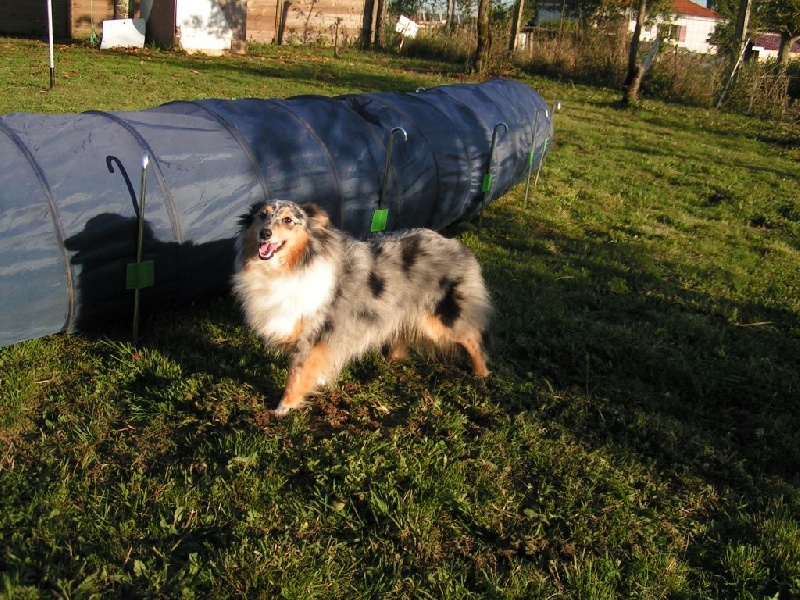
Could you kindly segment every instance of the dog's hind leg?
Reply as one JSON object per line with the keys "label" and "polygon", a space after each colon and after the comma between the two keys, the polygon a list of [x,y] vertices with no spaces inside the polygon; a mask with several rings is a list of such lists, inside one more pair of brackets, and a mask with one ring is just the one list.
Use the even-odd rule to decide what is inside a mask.
{"label": "dog's hind leg", "polygon": [[402,360],[408,357],[408,343],[404,337],[398,336],[392,340],[389,347],[388,358],[391,361],[395,361]]}
{"label": "dog's hind leg", "polygon": [[455,340],[464,348],[471,358],[475,375],[479,377],[488,377],[490,373],[486,364],[486,355],[483,347],[482,338],[482,333],[475,330],[471,330],[465,335]]}
{"label": "dog's hind leg", "polygon": [[285,415],[291,410],[301,408],[307,404],[306,397],[318,387],[328,382],[332,372],[332,358],[330,350],[324,342],[319,342],[306,353],[293,357],[289,371],[286,387],[281,402],[274,411],[276,415]]}
{"label": "dog's hind leg", "polygon": [[463,347],[470,357],[475,375],[479,377],[488,377],[490,373],[486,364],[487,360],[482,341],[482,333],[473,328],[461,335],[456,335],[455,331],[443,323],[438,317],[428,316],[422,320],[420,330],[437,345],[457,344]]}

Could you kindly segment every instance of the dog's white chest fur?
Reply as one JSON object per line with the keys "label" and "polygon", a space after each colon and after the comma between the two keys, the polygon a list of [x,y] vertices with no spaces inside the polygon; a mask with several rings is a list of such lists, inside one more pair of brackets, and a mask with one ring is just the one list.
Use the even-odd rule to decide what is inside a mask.
{"label": "dog's white chest fur", "polygon": [[308,267],[285,275],[264,277],[256,273],[241,272],[236,275],[234,285],[235,292],[243,301],[247,323],[260,335],[270,341],[280,342],[291,339],[296,332],[301,319],[318,315],[321,309],[331,301],[335,287],[335,272],[332,264],[328,261],[318,260]]}

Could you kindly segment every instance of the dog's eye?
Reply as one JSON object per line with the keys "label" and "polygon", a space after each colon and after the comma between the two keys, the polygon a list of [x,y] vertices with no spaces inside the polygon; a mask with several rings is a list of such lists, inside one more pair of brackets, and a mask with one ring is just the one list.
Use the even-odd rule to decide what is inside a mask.
{"label": "dog's eye", "polygon": [[289,225],[293,224],[293,221],[291,217],[284,217],[283,220],[282,220],[285,225]]}

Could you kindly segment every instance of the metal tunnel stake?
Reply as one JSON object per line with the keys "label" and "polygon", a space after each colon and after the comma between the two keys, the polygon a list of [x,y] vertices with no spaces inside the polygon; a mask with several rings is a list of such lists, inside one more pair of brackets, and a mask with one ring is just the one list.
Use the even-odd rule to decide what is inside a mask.
{"label": "metal tunnel stake", "polygon": [[48,39],[49,41],[49,80],[50,84],[49,86],[51,90],[55,87],[55,77],[54,60],[53,47],[54,43],[53,22],[53,17],[52,0],[47,0]]}
{"label": "metal tunnel stake", "polygon": [[493,183],[492,167],[497,140],[498,129],[502,127],[505,134],[508,130],[508,125],[504,122],[498,122],[493,129],[492,137],[488,161],[487,168],[483,181],[482,190],[481,203],[478,216],[478,229],[480,230],[482,226],[482,218],[485,205],[490,197],[490,194]]}
{"label": "metal tunnel stake", "polygon": [[[544,114],[546,119],[547,109],[537,109],[534,120],[533,133],[528,160],[528,168],[526,180],[525,195],[524,204],[526,208],[528,205],[530,182],[532,173],[532,169],[535,162],[537,136],[539,129],[540,115]],[[543,146],[543,152],[546,147],[547,146]]]}
{"label": "metal tunnel stake", "polygon": [[370,229],[371,234],[385,231],[388,219],[388,208],[383,207],[388,179],[388,177],[391,167],[393,152],[394,136],[401,133],[405,142],[408,138],[407,133],[402,127],[395,127],[390,130],[384,173],[379,196],[378,208],[373,211],[372,219]]}
{"label": "metal tunnel stake", "polygon": [[[549,136],[546,136],[543,144],[542,151],[534,182],[534,187],[537,185],[543,164],[551,139]],[[549,114],[545,111],[546,116],[549,116],[551,127],[553,122],[556,112],[561,110],[561,102],[557,100],[554,103],[552,109]],[[526,207],[527,205],[527,193],[526,195]]]}
{"label": "metal tunnel stake", "polygon": [[154,285],[154,260],[142,261],[145,218],[146,192],[146,176],[149,163],[149,154],[145,151],[142,156],[142,167],[140,189],[140,198],[138,216],[137,254],[135,263],[127,264],[126,287],[134,290],[134,306],[132,332],[132,341],[137,342],[139,330],[140,296],[140,290]]}

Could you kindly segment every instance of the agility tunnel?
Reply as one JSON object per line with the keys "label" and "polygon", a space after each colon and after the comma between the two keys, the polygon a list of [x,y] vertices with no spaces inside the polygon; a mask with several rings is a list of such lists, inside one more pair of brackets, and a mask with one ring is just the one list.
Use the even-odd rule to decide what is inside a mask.
{"label": "agility tunnel", "polygon": [[136,112],[99,112],[51,115],[15,113],[0,118],[0,346],[59,332],[72,332],[131,315],[136,289],[145,312],[181,305],[228,290],[238,218],[254,202],[278,198],[317,203],[329,213],[335,225],[363,239],[374,231],[426,226],[436,230],[475,215],[481,208],[530,176],[544,158],[552,138],[552,114],[541,96],[524,83],[500,79],[477,84],[449,85],[424,90],[329,97],[301,96],[285,99],[262,99],[178,101]]}

